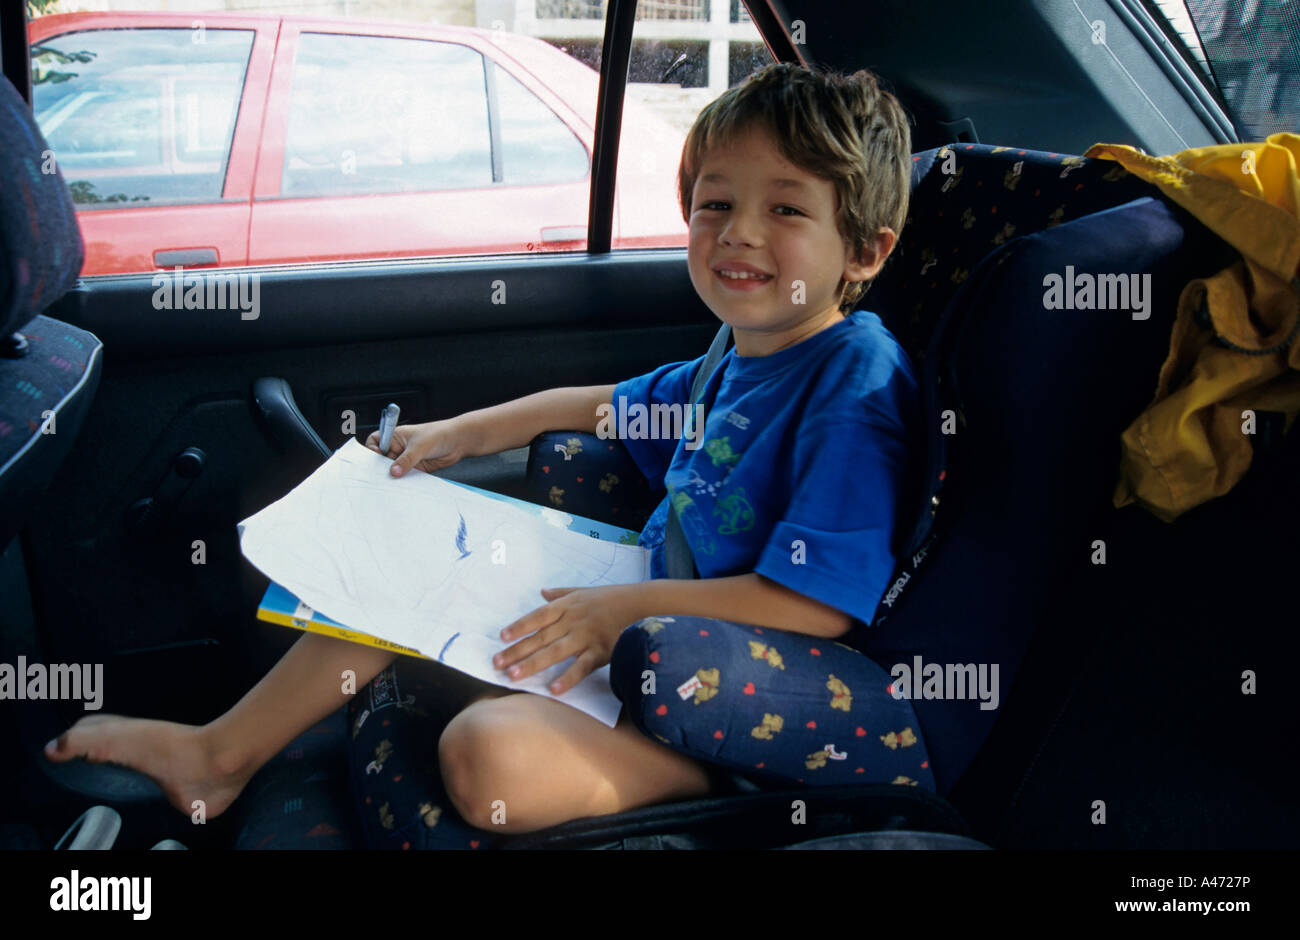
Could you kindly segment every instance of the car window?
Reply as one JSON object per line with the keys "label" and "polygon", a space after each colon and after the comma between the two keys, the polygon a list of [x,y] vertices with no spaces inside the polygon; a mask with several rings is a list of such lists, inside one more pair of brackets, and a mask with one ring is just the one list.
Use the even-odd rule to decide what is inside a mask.
{"label": "car window", "polygon": [[493,65],[496,100],[499,112],[503,181],[509,184],[537,184],[584,179],[591,168],[588,153],[576,136],[554,113],[519,81],[502,68]]}
{"label": "car window", "polygon": [[1197,62],[1222,94],[1241,138],[1252,142],[1280,132],[1300,133],[1300,0],[1157,0],[1156,6],[1188,50],[1190,59]]}
{"label": "car window", "polygon": [[208,30],[199,44],[190,29],[125,29],[72,31],[32,45],[30,52],[36,120],[58,163],[78,209],[219,201],[221,197],[239,101],[254,33],[247,30]]}
{"label": "car window", "polygon": [[452,43],[369,36],[305,33],[300,38],[294,63],[281,193],[287,196],[320,196],[443,190],[490,186],[494,180],[483,55],[468,47]]}
{"label": "car window", "polygon": [[759,68],[774,60],[743,5],[736,0],[639,0],[634,29],[621,137],[617,184],[619,224],[615,247],[685,247],[688,230],[678,200],[677,173],[685,137],[701,109],[728,88],[737,85]]}
{"label": "car window", "polygon": [[[194,0],[141,10],[139,0],[29,0],[29,30],[39,116],[76,198],[86,250],[83,276],[203,267],[585,250],[604,11],[604,3],[476,0],[352,0],[348,3]],[[163,213],[95,212],[105,208],[172,207]],[[575,4],[586,11],[580,21],[569,15]]]}

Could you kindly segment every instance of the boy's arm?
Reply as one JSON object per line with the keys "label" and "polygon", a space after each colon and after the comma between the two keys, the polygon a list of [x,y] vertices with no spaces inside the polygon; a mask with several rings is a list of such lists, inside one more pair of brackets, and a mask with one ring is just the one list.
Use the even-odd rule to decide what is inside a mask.
{"label": "boy's arm", "polygon": [[838,610],[783,586],[759,574],[751,573],[738,576],[691,580],[661,579],[619,586],[620,600],[626,602],[625,622],[630,623],[645,617],[678,615],[711,617],[833,639],[848,633],[852,622],[849,616]]}
{"label": "boy's arm", "polygon": [[611,404],[615,384],[601,386],[569,387],[546,390],[495,406],[465,413],[449,420],[463,431],[467,445],[466,456],[481,456],[528,445],[538,434],[548,430],[575,430],[595,432],[601,420],[596,409],[602,404]]}

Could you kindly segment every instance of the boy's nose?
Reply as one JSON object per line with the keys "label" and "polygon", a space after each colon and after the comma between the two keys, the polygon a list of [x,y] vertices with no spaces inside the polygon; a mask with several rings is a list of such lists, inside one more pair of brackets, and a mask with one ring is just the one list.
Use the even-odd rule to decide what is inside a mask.
{"label": "boy's nose", "polygon": [[757,232],[755,225],[748,220],[736,216],[723,230],[720,236],[720,241],[728,247],[743,245],[749,247],[756,247],[761,240]]}

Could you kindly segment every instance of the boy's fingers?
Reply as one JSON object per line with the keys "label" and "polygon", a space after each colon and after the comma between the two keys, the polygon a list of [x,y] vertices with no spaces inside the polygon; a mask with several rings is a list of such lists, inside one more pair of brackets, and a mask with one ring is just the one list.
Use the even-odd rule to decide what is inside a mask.
{"label": "boy's fingers", "polygon": [[549,690],[554,694],[560,695],[577,685],[598,668],[597,655],[593,650],[587,650],[580,654],[574,664],[548,686]]}
{"label": "boy's fingers", "polygon": [[534,634],[497,653],[493,658],[493,663],[496,668],[505,671],[528,656],[544,645],[540,638],[542,634]]}
{"label": "boy's fingers", "polygon": [[571,657],[581,649],[580,644],[572,636],[567,635],[543,646],[507,672],[508,677],[515,681],[529,677]]}
{"label": "boy's fingers", "polygon": [[496,654],[493,659],[494,665],[501,669],[507,669],[520,662],[539,650],[563,637],[566,631],[552,624],[520,640],[512,646]]}
{"label": "boy's fingers", "polygon": [[563,613],[547,604],[539,607],[510,624],[500,632],[500,640],[507,642],[534,633],[546,627],[560,619]]}
{"label": "boy's fingers", "polygon": [[400,442],[395,436],[391,446],[403,448],[400,454],[396,457],[389,473],[394,476],[400,476],[409,472],[414,464],[418,462],[417,457],[411,448]]}

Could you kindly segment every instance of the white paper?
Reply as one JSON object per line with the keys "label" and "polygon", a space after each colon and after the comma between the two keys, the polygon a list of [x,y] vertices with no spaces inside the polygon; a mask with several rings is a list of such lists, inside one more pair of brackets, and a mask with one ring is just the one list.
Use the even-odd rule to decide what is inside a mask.
{"label": "white paper", "polygon": [[388,474],[392,462],[351,439],[288,495],[239,523],[241,548],[248,561],[311,607],[346,626],[407,647],[497,686],[538,693],[575,707],[613,727],[622,705],[610,689],[607,665],[561,696],[553,695],[545,686],[572,665],[572,658],[516,683],[492,666],[491,656],[510,645],[498,639],[503,627],[547,602],[539,592],[542,587],[580,587],[641,582],[649,578],[649,551],[641,547],[600,540],[548,524],[527,512],[414,469],[398,479]]}

